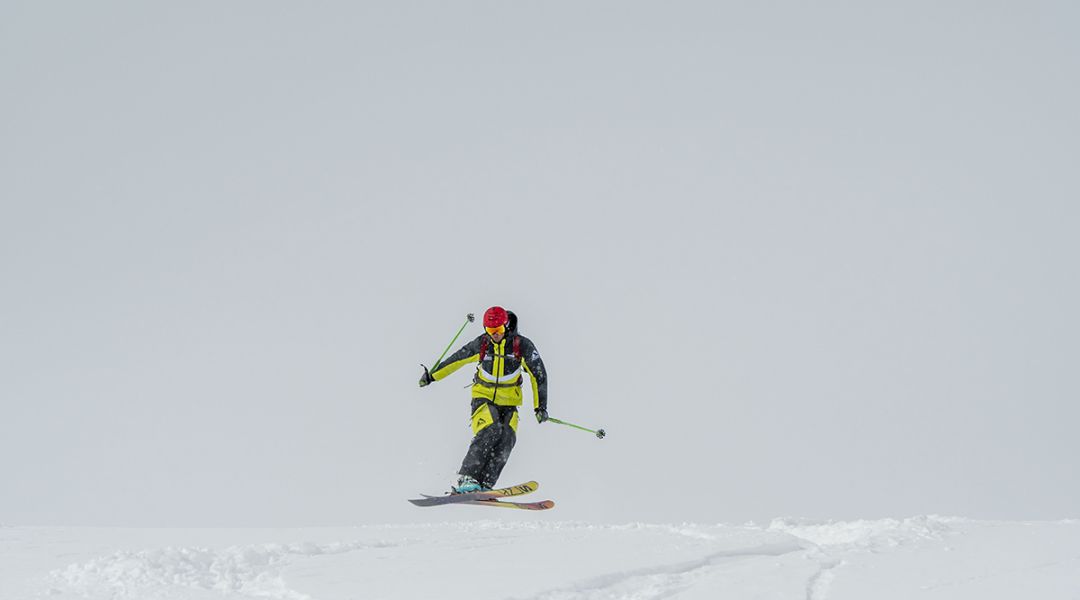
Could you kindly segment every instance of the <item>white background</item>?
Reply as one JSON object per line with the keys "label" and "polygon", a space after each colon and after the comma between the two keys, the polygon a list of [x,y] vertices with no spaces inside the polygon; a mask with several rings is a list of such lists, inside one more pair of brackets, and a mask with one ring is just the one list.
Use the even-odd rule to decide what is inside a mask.
{"label": "white background", "polygon": [[326,525],[448,518],[408,506],[403,498],[447,488],[469,440],[467,373],[418,390],[419,363],[434,361],[467,314],[497,303],[514,310],[548,364],[551,415],[608,431],[609,439],[525,419],[504,482],[538,479],[561,519],[737,522],[788,514],[850,518],[936,513],[982,518],[1049,519],[1074,516],[1080,497],[1077,386],[1080,112],[1078,13],[1073,3],[911,2],[889,8],[862,3],[564,2],[531,3],[3,2],[0,13],[0,523],[26,525]]}

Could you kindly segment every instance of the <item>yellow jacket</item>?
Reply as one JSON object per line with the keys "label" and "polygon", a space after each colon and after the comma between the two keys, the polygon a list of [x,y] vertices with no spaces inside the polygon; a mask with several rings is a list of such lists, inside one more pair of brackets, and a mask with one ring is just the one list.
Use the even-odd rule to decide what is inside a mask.
{"label": "yellow jacket", "polygon": [[522,384],[525,374],[529,375],[533,394],[532,403],[534,408],[547,409],[547,377],[543,362],[534,344],[528,338],[512,332],[496,345],[486,333],[471,341],[432,368],[431,375],[435,381],[443,379],[466,364],[478,363],[474,376],[472,390],[472,398],[482,398],[504,406],[521,406],[523,397]]}

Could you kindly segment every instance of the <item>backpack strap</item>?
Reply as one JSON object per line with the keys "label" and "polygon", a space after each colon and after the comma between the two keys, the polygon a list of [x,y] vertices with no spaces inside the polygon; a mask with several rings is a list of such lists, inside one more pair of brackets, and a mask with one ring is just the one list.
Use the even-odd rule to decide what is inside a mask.
{"label": "backpack strap", "polygon": [[488,339],[486,336],[482,339],[479,354],[479,363],[482,363],[486,355],[489,343]]}
{"label": "backpack strap", "polygon": [[[521,351],[521,337],[518,335],[514,335],[512,346],[513,355],[520,360],[524,360]],[[484,361],[489,345],[489,339],[485,336],[481,341],[478,363],[482,363]]]}

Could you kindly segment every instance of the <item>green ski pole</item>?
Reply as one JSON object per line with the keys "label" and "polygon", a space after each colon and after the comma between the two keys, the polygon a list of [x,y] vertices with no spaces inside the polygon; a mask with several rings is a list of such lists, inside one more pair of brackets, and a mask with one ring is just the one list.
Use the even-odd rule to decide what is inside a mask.
{"label": "green ski pole", "polygon": [[547,420],[551,422],[575,428],[595,434],[599,439],[603,439],[606,435],[605,429],[592,430],[582,426],[560,420],[555,418],[549,417]]}
{"label": "green ski pole", "polygon": [[434,369],[445,356],[469,323],[474,321],[475,317],[473,313],[468,313],[465,322],[440,356],[433,364],[432,368]]}

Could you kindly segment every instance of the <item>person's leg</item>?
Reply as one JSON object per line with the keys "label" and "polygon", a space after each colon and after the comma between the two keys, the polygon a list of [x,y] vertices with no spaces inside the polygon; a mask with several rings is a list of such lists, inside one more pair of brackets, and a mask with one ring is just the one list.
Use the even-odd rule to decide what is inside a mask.
{"label": "person's leg", "polygon": [[472,401],[472,427],[474,435],[458,473],[472,478],[478,482],[482,482],[485,470],[494,450],[499,443],[503,434],[502,429],[497,423],[498,411],[485,400],[479,398]]}
{"label": "person's leg", "polygon": [[517,410],[513,407],[499,407],[498,422],[490,429],[500,429],[501,433],[492,448],[487,462],[478,480],[483,488],[494,488],[505,466],[516,443]]}

